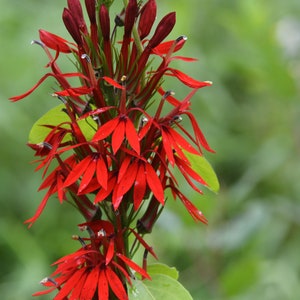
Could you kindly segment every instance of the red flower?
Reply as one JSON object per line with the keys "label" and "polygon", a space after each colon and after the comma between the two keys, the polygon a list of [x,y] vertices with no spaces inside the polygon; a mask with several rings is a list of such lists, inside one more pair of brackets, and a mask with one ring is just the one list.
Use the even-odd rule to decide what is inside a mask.
{"label": "red flower", "polygon": [[[148,0],[143,6],[136,0],[129,0],[127,5],[115,19],[115,26],[111,29],[109,5],[92,0],[84,0],[89,24],[85,20],[80,0],[67,0],[68,7],[63,10],[63,21],[75,44],[45,30],[40,30],[40,41],[33,41],[42,47],[49,59],[47,66],[50,70],[27,92],[10,100],[17,101],[29,95],[48,77],[53,77],[60,87],[52,94],[62,102],[65,120],[43,124],[49,131],[38,144],[29,144],[39,158],[36,170],[43,169],[41,190],[45,189],[46,193],[34,216],[25,222],[31,226],[41,214],[51,196],[57,195],[59,202],[69,201],[76,206],[87,222],[80,226],[89,232],[89,238],[77,238],[83,244],[81,249],[58,260],[55,264],[57,268],[51,277],[43,282],[49,289],[34,295],[41,295],[59,289],[54,299],[110,299],[112,294],[119,299],[128,299],[126,287],[133,277],[131,269],[141,274],[142,278],[148,278],[145,261],[142,269],[130,259],[140,244],[155,257],[154,253],[140,235],[151,231],[165,204],[165,191],[169,188],[174,198],[179,198],[194,220],[207,223],[206,219],[198,209],[181,191],[180,182],[176,180],[174,169],[178,169],[189,186],[198,193],[202,193],[200,186],[207,184],[189,161],[189,154],[201,156],[204,150],[213,152],[203,134],[190,108],[192,98],[198,89],[211,85],[210,81],[199,81],[170,66],[175,59],[193,63],[196,59],[175,55],[185,44],[187,39],[184,35],[170,41],[164,41],[175,26],[176,15],[173,11],[162,18],[156,28],[152,28],[156,18],[156,0]],[[164,76],[171,76],[193,90],[182,100],[175,99],[173,92],[163,90]],[[63,73],[58,65],[59,55],[74,55],[77,72]],[[192,127],[190,131],[180,122],[185,117]],[[128,238],[131,233],[135,236],[132,250]],[[138,216],[137,231],[130,228]],[[157,69],[151,64],[152,60],[158,60]],[[123,41],[115,42],[120,35]],[[143,216],[137,215],[144,210]]]}
{"label": "red flower", "polygon": [[[150,279],[148,273],[119,251],[118,246],[118,239],[123,236],[115,232],[113,224],[107,221],[86,222],[78,226],[83,229],[87,229],[90,234],[90,238],[77,238],[82,242],[83,247],[75,252],[60,259],[53,264],[57,267],[53,274],[48,278],[44,279],[41,283],[50,289],[35,293],[34,296],[38,296],[49,293],[58,288],[58,292],[54,299],[59,300],[67,299],[84,299],[89,300],[96,299],[110,300],[112,292],[118,299],[124,300],[128,299],[126,288],[126,283],[131,284],[131,278],[134,278],[131,269],[139,273],[145,278]],[[153,253],[147,244],[143,242],[142,244],[148,248],[153,255]],[[120,272],[126,281],[123,281],[120,277]],[[135,237],[141,238],[135,233]],[[90,241],[89,245],[84,241]]]}

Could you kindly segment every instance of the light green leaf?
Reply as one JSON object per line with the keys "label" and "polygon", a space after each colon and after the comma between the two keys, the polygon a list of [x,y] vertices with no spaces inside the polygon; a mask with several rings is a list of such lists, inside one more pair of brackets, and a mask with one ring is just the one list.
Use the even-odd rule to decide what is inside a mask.
{"label": "light green leaf", "polygon": [[[45,125],[49,125],[56,126],[62,123],[66,122],[70,122],[70,118],[63,110],[65,107],[64,103],[53,108],[46,113],[39,119],[35,122],[29,134],[29,143],[38,144],[44,141],[46,137],[49,133],[51,129],[44,126]],[[87,140],[91,140],[94,134],[96,129],[91,126],[95,123],[90,116],[86,119],[80,120],[79,119],[78,124],[82,132]],[[70,141],[73,137],[69,134],[67,134],[64,139],[63,142]],[[65,128],[70,128],[70,125],[65,124],[61,126]]]}
{"label": "light green leaf", "polygon": [[161,264],[148,265],[148,272],[151,277],[151,280],[133,280],[131,288],[129,285],[129,299],[133,300],[192,300],[190,293],[176,280],[178,277],[178,272],[175,268],[171,268],[165,265]]}
{"label": "light green leaf", "polygon": [[164,264],[160,263],[155,263],[150,265],[149,265],[147,269],[147,272],[152,275],[155,274],[163,274],[173,278],[173,279],[178,280],[179,274],[175,267],[170,267]]}
{"label": "light green leaf", "polygon": [[206,160],[204,156],[196,155],[191,153],[184,150],[183,151],[184,153],[190,162],[191,164],[192,169],[199,174],[208,185],[208,188],[212,191],[216,193],[218,192],[220,187],[218,179],[212,167],[208,161]]}

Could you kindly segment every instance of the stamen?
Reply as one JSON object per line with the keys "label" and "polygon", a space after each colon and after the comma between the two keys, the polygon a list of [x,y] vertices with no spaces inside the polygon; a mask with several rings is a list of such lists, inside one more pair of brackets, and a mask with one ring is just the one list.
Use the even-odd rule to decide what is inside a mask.
{"label": "stamen", "polygon": [[177,122],[181,122],[183,119],[181,116],[177,115],[176,115],[173,117],[173,121]]}
{"label": "stamen", "polygon": [[58,95],[55,93],[54,92],[51,96],[58,98],[63,104],[66,104],[67,102],[67,100],[63,97],[59,95]]}
{"label": "stamen", "polygon": [[85,225],[82,225],[78,226],[78,227],[80,231],[84,231],[87,230],[87,226]]}
{"label": "stamen", "polygon": [[89,63],[91,63],[91,61],[90,57],[86,54],[82,54],[81,57],[81,58],[85,60]]}
{"label": "stamen", "polygon": [[98,79],[102,77],[103,75],[103,69],[101,68],[96,68],[98,69],[94,69],[94,73],[96,78]]}
{"label": "stamen", "polygon": [[105,237],[106,235],[106,233],[104,229],[102,229],[97,232],[97,237]]}
{"label": "stamen", "polygon": [[42,42],[37,40],[32,40],[31,43],[31,45],[36,44],[42,47],[43,49],[45,46],[46,45]]}
{"label": "stamen", "polygon": [[139,129],[141,129],[147,122],[148,124],[148,120],[149,121],[147,117],[143,116],[140,121]]}
{"label": "stamen", "polygon": [[38,144],[37,144],[40,148],[44,148],[45,147],[50,150],[53,148],[51,144],[47,142],[42,142]]}
{"label": "stamen", "polygon": [[86,230],[89,234],[91,238],[95,238],[95,234],[94,232],[89,226],[85,225],[82,225],[78,226],[79,230],[84,231]]}
{"label": "stamen", "polygon": [[183,40],[186,41],[188,39],[187,36],[183,35],[181,36],[180,36],[176,39],[176,43],[178,43]]}
{"label": "stamen", "polygon": [[99,116],[95,115],[92,116],[92,117],[95,122],[97,123],[98,127],[102,126],[101,125],[101,122]]}
{"label": "stamen", "polygon": [[124,20],[125,22],[124,17],[124,15],[122,11],[121,14],[117,14],[114,20],[116,26],[121,27],[125,26],[124,25]]}
{"label": "stamen", "polygon": [[78,240],[81,244],[84,249],[86,247],[86,243],[84,241],[81,237],[77,235],[73,235],[72,238],[74,240]]}
{"label": "stamen", "polygon": [[163,100],[170,96],[174,96],[175,94],[173,91],[169,90],[168,92],[167,90],[163,96]]}
{"label": "stamen", "polygon": [[50,282],[51,283],[55,286],[59,285],[58,284],[55,280],[49,277],[46,277],[40,281],[40,284],[44,285]]}

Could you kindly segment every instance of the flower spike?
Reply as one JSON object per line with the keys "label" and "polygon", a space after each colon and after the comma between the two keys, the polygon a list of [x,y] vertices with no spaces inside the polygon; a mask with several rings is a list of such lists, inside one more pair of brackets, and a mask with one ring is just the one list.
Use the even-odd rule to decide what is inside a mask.
{"label": "flower spike", "polygon": [[[167,203],[167,189],[175,199],[179,199],[186,210],[194,220],[207,224],[207,220],[199,209],[182,192],[182,185],[187,182],[187,187],[201,195],[203,188],[213,186],[205,165],[201,165],[206,151],[213,152],[198,123],[192,109],[192,99],[198,90],[211,85],[211,81],[200,81],[171,66],[174,61],[193,62],[197,59],[177,55],[188,39],[183,35],[174,40],[166,40],[176,24],[176,12],[171,12],[164,16],[155,28],[157,5],[155,0],[140,1],[126,0],[115,20],[111,19],[110,8],[113,0],[68,0],[62,14],[63,22],[73,41],[67,40],[43,29],[39,30],[40,41],[32,42],[41,46],[49,61],[45,67],[50,69],[29,91],[9,99],[16,102],[30,95],[50,76],[57,82],[51,94],[59,105],[42,116],[33,126],[28,146],[33,149],[38,163],[35,171],[42,170],[39,190],[45,190],[45,194],[32,217],[25,221],[30,228],[44,212],[49,201],[56,197],[64,210],[67,203],[76,208],[84,220],[79,226],[80,236],[73,234],[72,239],[80,242],[80,249],[57,260],[54,264],[55,271],[42,282],[46,289],[33,295],[38,296],[56,291],[55,299],[104,299],[129,300],[129,287],[136,280],[150,280],[151,276],[147,272],[147,253],[157,259],[154,249],[144,239],[152,230]],[[71,57],[74,72],[64,73],[59,66],[63,56]],[[175,94],[181,85],[191,90],[183,99],[176,99]],[[144,256],[140,264],[132,260],[140,245],[144,248]],[[173,87],[167,86],[166,76],[174,77],[179,83]],[[179,173],[183,180],[177,179]],[[191,126],[189,130],[185,121]]]}

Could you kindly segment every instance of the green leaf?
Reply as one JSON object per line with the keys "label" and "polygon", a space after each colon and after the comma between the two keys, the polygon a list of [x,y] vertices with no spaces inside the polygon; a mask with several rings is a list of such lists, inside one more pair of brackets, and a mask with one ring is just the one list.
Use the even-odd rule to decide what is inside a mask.
{"label": "green leaf", "polygon": [[184,153],[190,162],[191,164],[192,169],[199,174],[208,185],[208,188],[212,191],[216,193],[218,192],[220,187],[218,179],[212,167],[208,161],[206,160],[204,156],[196,155],[191,153],[184,150],[183,151]]}
{"label": "green leaf", "polygon": [[[46,137],[49,133],[51,129],[44,126],[45,125],[49,125],[56,126],[62,123],[71,121],[69,117],[63,110],[65,107],[64,103],[51,109],[35,122],[29,134],[29,143],[38,144],[44,141]],[[94,122],[91,117],[87,117],[89,118],[77,121],[80,128],[85,137],[88,141],[91,140],[95,132],[96,128],[93,127]],[[67,134],[62,142],[73,140],[71,134]],[[70,128],[71,125],[65,124],[61,126],[65,128]]]}
{"label": "green leaf", "polygon": [[149,265],[147,269],[147,272],[152,275],[155,274],[163,274],[173,278],[173,279],[178,280],[179,274],[175,267],[170,267],[164,264],[160,263],[155,263],[150,265]]}
{"label": "green leaf", "polygon": [[129,299],[133,300],[192,300],[190,293],[176,280],[178,277],[178,272],[175,268],[171,268],[165,265],[161,264],[154,264],[148,266],[148,272],[151,277],[151,280],[133,280],[132,285],[133,286],[129,286]]}

